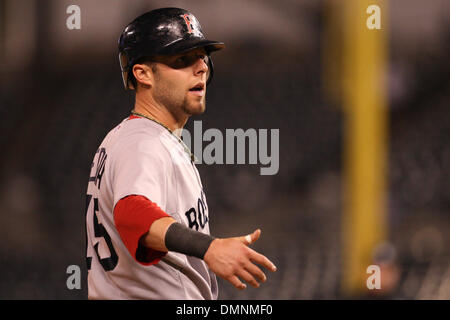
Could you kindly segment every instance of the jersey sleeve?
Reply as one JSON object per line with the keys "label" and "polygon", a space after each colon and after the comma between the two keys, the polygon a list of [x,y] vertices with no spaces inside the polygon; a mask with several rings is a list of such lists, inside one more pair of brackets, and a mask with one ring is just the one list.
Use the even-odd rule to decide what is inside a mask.
{"label": "jersey sleeve", "polygon": [[114,151],[114,162],[112,163],[111,180],[112,184],[114,207],[120,199],[130,195],[141,195],[155,203],[163,210],[167,211],[167,196],[168,180],[171,176],[171,168],[170,157],[158,138],[154,136],[150,137],[144,134],[135,134],[123,140]]}
{"label": "jersey sleeve", "polygon": [[157,136],[144,132],[137,134],[133,134],[123,138],[114,150],[110,180],[112,185],[114,206],[114,222],[123,242],[131,255],[138,262],[145,265],[157,263],[166,253],[153,250],[139,245],[140,238],[147,232],[154,221],[164,216],[171,216],[166,211],[168,181],[171,175],[171,164],[167,158],[168,153]]}
{"label": "jersey sleeve", "polygon": [[162,210],[154,203],[148,199],[142,196],[128,196],[118,201],[114,209],[114,222],[122,240],[132,257],[139,263],[146,265],[156,264],[167,252],[164,252],[148,248],[140,244],[141,237],[148,232],[153,222],[163,217],[169,217],[169,215]]}

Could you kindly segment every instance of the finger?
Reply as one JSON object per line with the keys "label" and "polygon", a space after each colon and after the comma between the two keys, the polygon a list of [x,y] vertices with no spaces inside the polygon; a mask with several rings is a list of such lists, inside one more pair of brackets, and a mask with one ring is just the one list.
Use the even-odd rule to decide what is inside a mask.
{"label": "finger", "polygon": [[249,248],[251,250],[250,255],[250,260],[260,265],[273,272],[274,272],[278,269],[277,268],[274,263],[269,260],[268,258],[261,254],[260,254],[253,250]]}
{"label": "finger", "polygon": [[265,282],[267,279],[267,278],[263,271],[257,266],[252,263],[248,263],[245,267],[246,270],[255,277],[261,282]]}
{"label": "finger", "polygon": [[247,245],[249,245],[255,242],[260,237],[261,231],[262,230],[258,229],[251,234],[245,235],[247,236],[239,237],[239,239],[240,241]]}
{"label": "finger", "polygon": [[257,288],[259,287],[259,283],[249,272],[244,269],[242,269],[238,271],[237,275],[246,282],[253,286],[253,287]]}
{"label": "finger", "polygon": [[246,285],[240,281],[238,277],[236,276],[232,276],[226,279],[235,287],[240,290],[246,289]]}
{"label": "finger", "polygon": [[251,237],[251,240],[249,244],[251,244],[258,240],[261,234],[261,230],[259,229],[256,230],[252,233],[250,239]]}

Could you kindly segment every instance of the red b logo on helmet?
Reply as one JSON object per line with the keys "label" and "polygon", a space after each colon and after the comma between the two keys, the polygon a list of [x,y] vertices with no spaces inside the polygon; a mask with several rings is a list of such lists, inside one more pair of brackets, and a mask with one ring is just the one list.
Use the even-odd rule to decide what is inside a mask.
{"label": "red b logo on helmet", "polygon": [[189,14],[185,14],[181,16],[184,18],[184,19],[187,26],[188,32],[189,33],[193,33],[194,31],[191,26],[190,14],[189,16]]}

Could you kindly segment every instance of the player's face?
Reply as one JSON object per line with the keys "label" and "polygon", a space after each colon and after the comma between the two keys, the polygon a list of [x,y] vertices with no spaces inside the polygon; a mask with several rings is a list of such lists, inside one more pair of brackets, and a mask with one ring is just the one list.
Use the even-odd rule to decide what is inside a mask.
{"label": "player's face", "polygon": [[204,49],[200,48],[185,53],[171,56],[157,57],[153,61],[157,63],[154,72],[155,81],[152,89],[155,100],[161,103],[173,113],[178,114],[181,112],[188,116],[202,114],[205,110],[206,82],[209,75],[208,58]]}

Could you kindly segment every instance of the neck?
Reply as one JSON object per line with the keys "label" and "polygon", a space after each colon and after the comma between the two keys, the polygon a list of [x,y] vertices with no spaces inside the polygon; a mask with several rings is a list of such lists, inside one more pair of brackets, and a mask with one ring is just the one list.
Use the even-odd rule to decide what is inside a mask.
{"label": "neck", "polygon": [[157,103],[152,99],[145,96],[139,95],[137,92],[135,105],[133,111],[147,117],[152,118],[159,122],[168,128],[173,132],[181,131],[186,123],[188,118],[188,116],[177,117],[173,114],[164,106]]}

